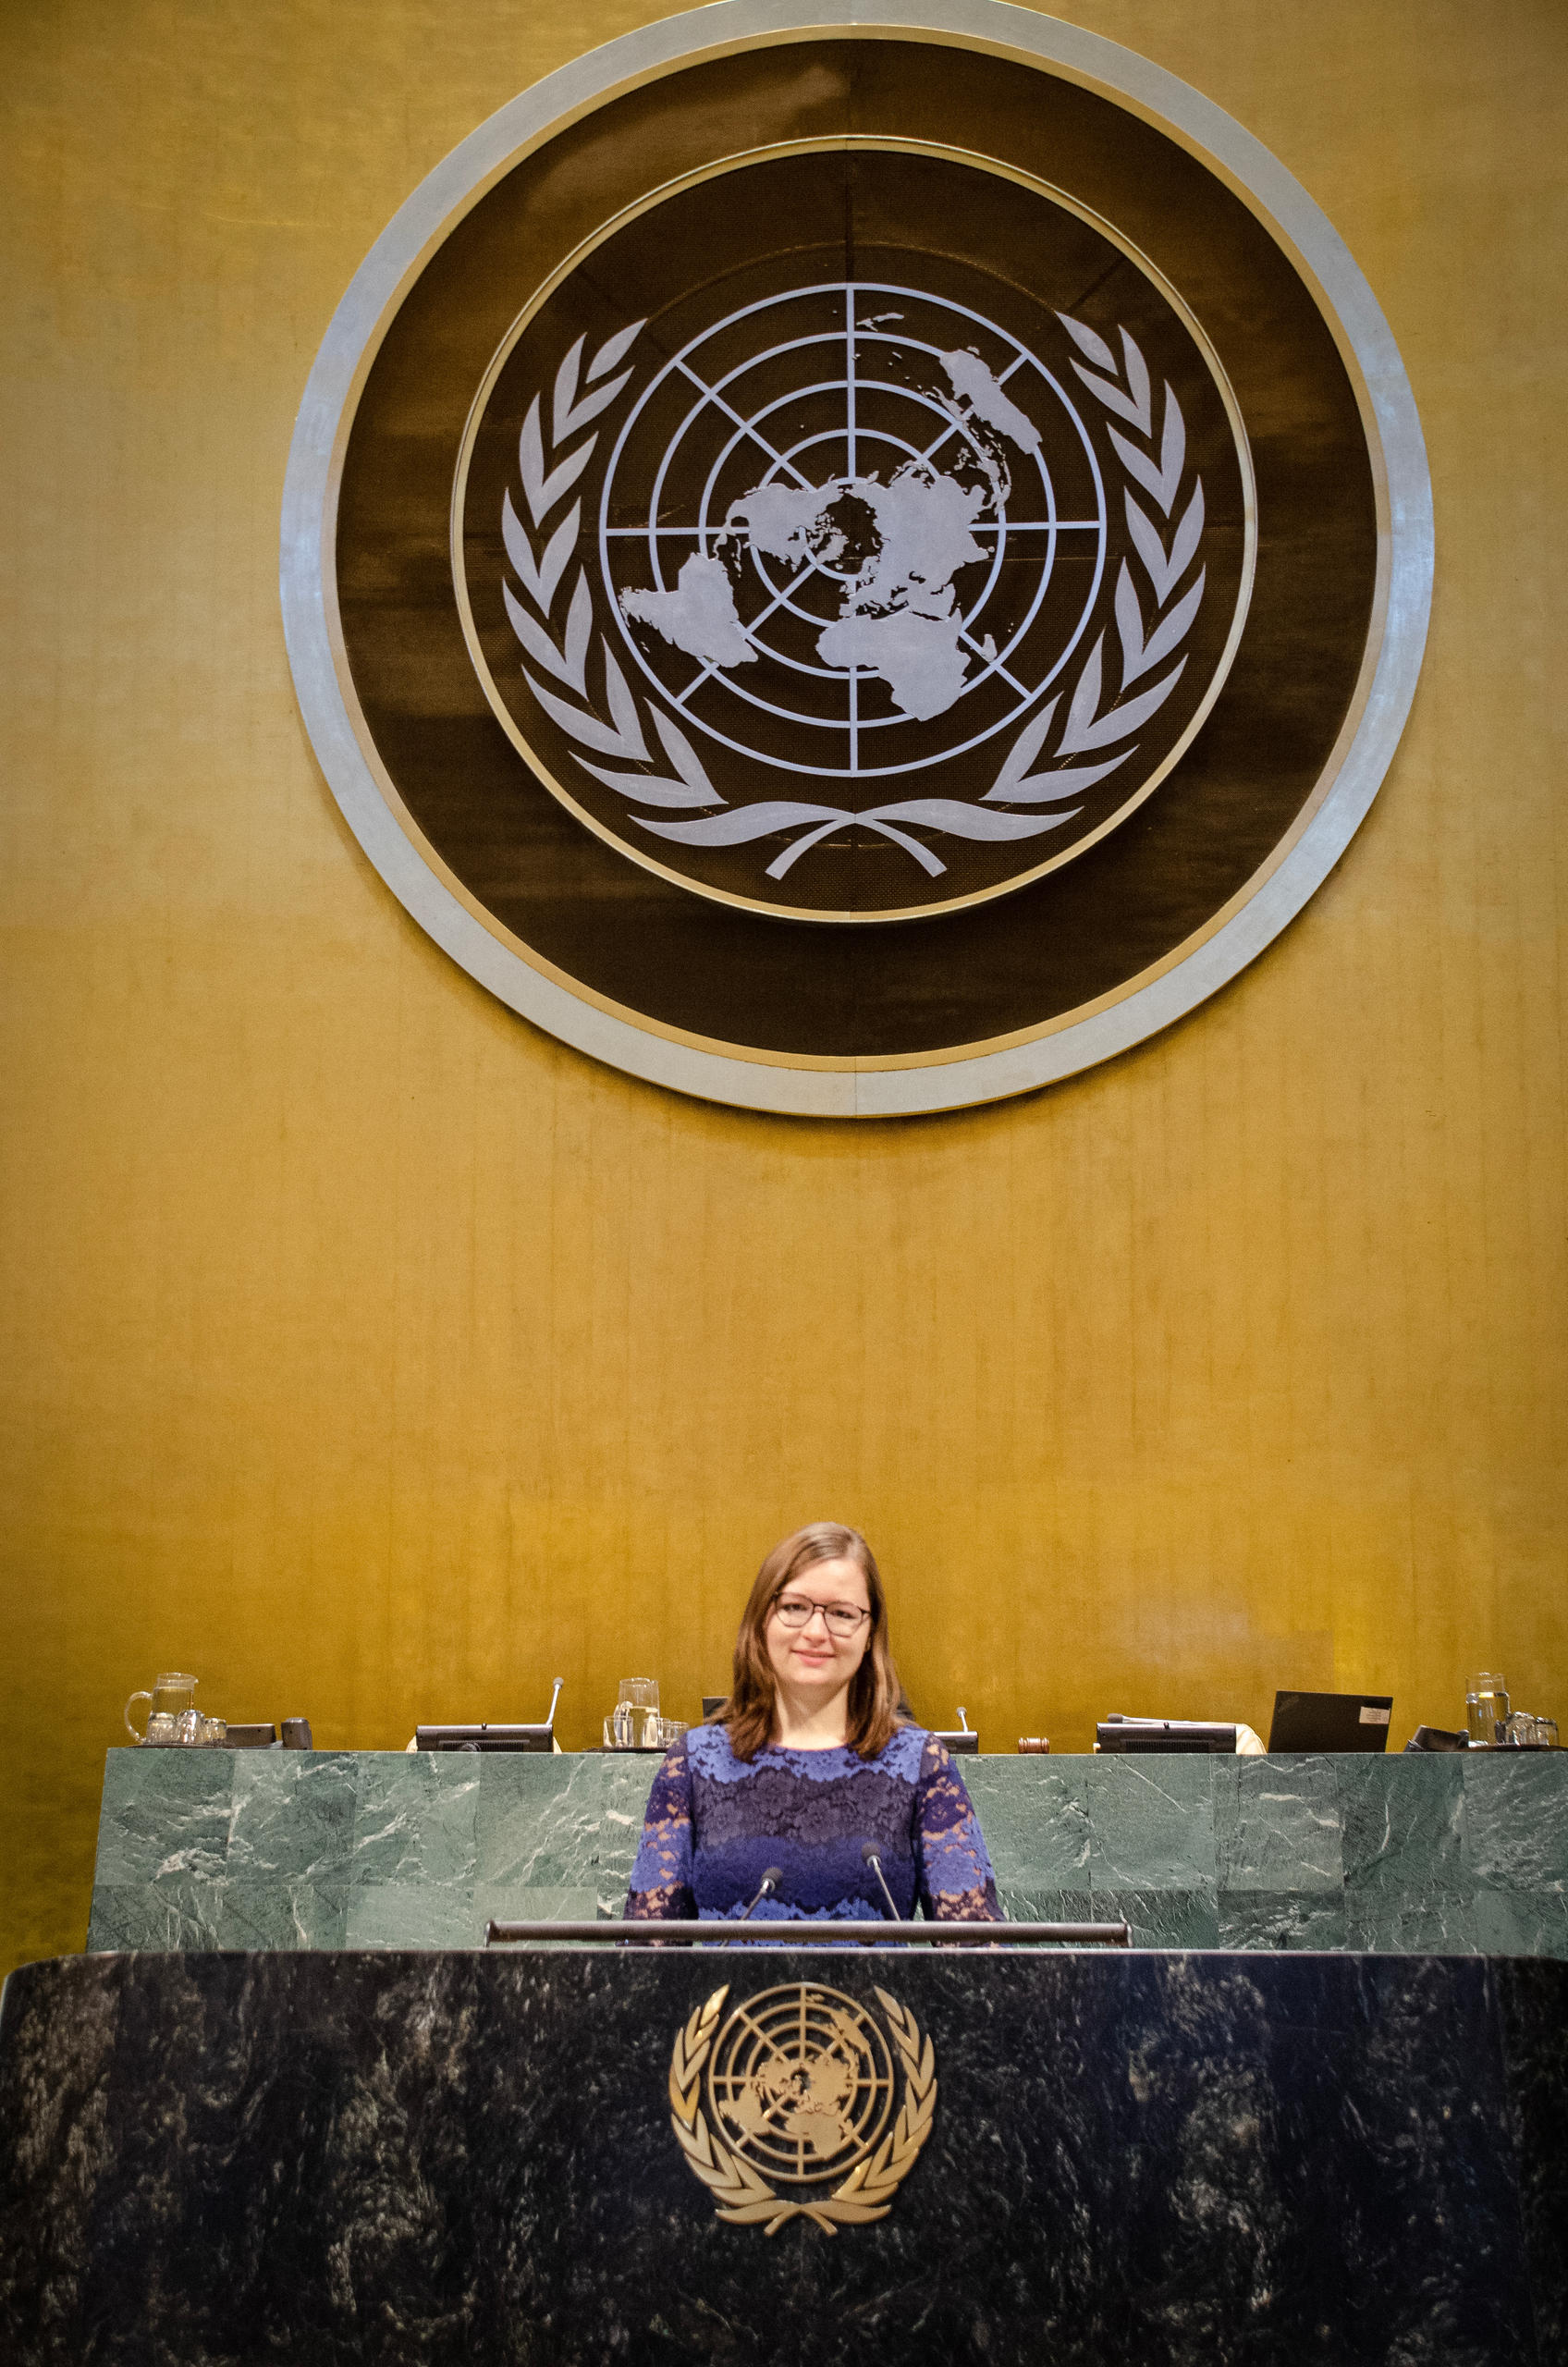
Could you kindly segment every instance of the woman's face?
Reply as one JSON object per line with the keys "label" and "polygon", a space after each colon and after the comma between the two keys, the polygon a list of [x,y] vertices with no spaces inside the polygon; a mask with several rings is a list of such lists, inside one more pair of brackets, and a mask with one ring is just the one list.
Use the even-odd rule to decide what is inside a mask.
{"label": "woman's face", "polygon": [[[787,1582],[769,1613],[764,1634],[774,1676],[794,1695],[827,1699],[850,1684],[868,1648],[871,1632],[869,1598],[864,1571],[848,1557],[815,1563]],[[851,1634],[838,1635],[825,1614],[829,1609],[862,1613]],[[780,1613],[780,1606],[810,1604],[812,1615],[793,1628]]]}

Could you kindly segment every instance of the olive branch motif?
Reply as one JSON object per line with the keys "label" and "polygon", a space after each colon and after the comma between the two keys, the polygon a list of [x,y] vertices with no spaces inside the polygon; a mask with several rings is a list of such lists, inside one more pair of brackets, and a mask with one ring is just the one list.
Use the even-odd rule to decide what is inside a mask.
{"label": "olive branch motif", "polygon": [[793,2217],[804,2216],[831,2236],[840,2224],[863,2224],[884,2216],[930,2134],[937,2096],[933,2049],[912,2016],[880,1987],[875,1990],[891,2029],[905,2076],[905,2098],[892,2129],[827,2197],[802,2201],[783,2199],[743,2158],[710,2132],[700,2103],[701,2077],[729,1987],[726,1983],[695,2010],[674,2042],[668,2081],[673,2129],[690,2167],[715,2197],[717,2216],[731,2225],[762,2225],[769,2237]]}
{"label": "olive branch motif", "polygon": [[[1197,553],[1205,519],[1202,480],[1194,476],[1191,495],[1168,548],[1163,532],[1125,485],[1123,498],[1129,530],[1155,601],[1155,624],[1148,632],[1133,576],[1125,558],[1121,564],[1113,603],[1121,656],[1120,697],[1103,704],[1105,632],[1099,634],[1077,679],[1054,757],[1091,754],[1140,732],[1174,690],[1187,661],[1183,657],[1158,683],[1136,694],[1133,685],[1180,649],[1196,619],[1207,580],[1206,567],[1173,607],[1169,604]],[[1169,526],[1186,468],[1185,423],[1174,389],[1165,382],[1158,458],[1142,447],[1154,444],[1153,393],[1145,358],[1125,327],[1119,329],[1124,358],[1120,368],[1108,344],[1088,325],[1060,313],[1058,318],[1095,370],[1074,358],[1072,369],[1106,409],[1138,432],[1141,445],[1110,426],[1109,438],[1130,476],[1148,497]],[[1088,789],[1135,754],[1135,743],[1106,761],[1024,778],[1049,731],[1060,699],[1054,699],[1019,736],[987,799],[1017,799],[1045,782],[1065,793]]]}
{"label": "olive branch motif", "polygon": [[[766,871],[776,881],[823,840],[849,824],[874,829],[900,847],[935,878],[948,867],[909,826],[983,842],[1027,839],[1064,826],[1084,810],[1072,802],[1131,758],[1139,734],[1177,687],[1185,656],[1145,690],[1134,686],[1181,650],[1202,605],[1207,570],[1175,597],[1196,556],[1205,521],[1202,478],[1195,476],[1179,520],[1171,521],[1186,472],[1186,430],[1176,393],[1165,382],[1157,438],[1153,389],[1145,355],[1123,326],[1121,363],[1095,330],[1065,314],[1057,315],[1083,356],[1072,365],[1087,389],[1138,438],[1110,425],[1108,435],[1132,482],[1122,488],[1128,529],[1152,605],[1152,625],[1127,558],[1121,560],[1113,601],[1121,663],[1118,694],[1107,697],[1106,632],[1102,631],[1080,670],[1045,769],[1031,773],[1053,732],[1060,693],[1018,733],[992,785],[977,803],[941,797],[913,798],[859,812],[788,799],[731,807],[716,789],[692,741],[654,700],[646,705],[664,760],[650,753],[640,706],[605,633],[596,634],[587,570],[581,562],[559,624],[554,620],[581,527],[580,496],[555,525],[549,521],[577,485],[598,441],[598,430],[573,443],[620,393],[633,374],[618,370],[645,324],[640,320],[606,341],[583,371],[581,336],[558,368],[552,393],[547,452],[541,394],[534,395],[519,438],[519,473],[532,533],[506,490],[502,509],[503,544],[524,596],[502,580],[506,613],[526,656],[522,670],[534,698],[569,738],[620,769],[576,755],[584,771],[633,803],[659,810],[628,816],[645,831],[691,845],[733,845],[798,830]],[[659,818],[673,810],[715,809],[692,819]],[[574,704],[539,679],[545,673],[573,694]],[[1067,805],[1048,815],[1007,809]],[[590,690],[590,661],[596,655],[598,689]],[[1134,483],[1159,516],[1133,497]]]}

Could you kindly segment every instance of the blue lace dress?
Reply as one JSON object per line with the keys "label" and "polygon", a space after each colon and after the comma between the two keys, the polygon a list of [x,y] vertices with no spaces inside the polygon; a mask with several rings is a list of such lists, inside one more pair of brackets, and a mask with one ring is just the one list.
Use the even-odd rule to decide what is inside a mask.
{"label": "blue lace dress", "polygon": [[778,1891],[758,1905],[752,1919],[881,1919],[887,1913],[862,1852],[866,1840],[877,1843],[888,1887],[902,1917],[918,1905],[927,1919],[1001,1919],[993,1870],[967,1790],[944,1745],[917,1725],[901,1726],[876,1758],[864,1761],[850,1748],[806,1751],[773,1745],[760,1749],[749,1764],[736,1758],[723,1725],[693,1728],[669,1751],[655,1779],[625,1909],[627,1919],[734,1919],[741,1915],[770,1865],[782,1869]]}

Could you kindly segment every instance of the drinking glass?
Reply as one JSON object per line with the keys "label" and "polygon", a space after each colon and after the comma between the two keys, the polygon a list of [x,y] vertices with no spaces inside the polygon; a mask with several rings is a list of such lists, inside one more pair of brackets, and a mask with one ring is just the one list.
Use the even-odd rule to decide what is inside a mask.
{"label": "drinking glass", "polygon": [[663,1748],[668,1749],[689,1730],[687,1722],[669,1719],[661,1719],[659,1738]]}
{"label": "drinking glass", "polygon": [[1504,1679],[1499,1673],[1481,1672],[1473,1678],[1465,1699],[1471,1748],[1493,1748],[1504,1742],[1511,1706]]}
{"label": "drinking glass", "polygon": [[1541,1718],[1537,1721],[1538,1740],[1547,1748],[1554,1749],[1560,1748],[1558,1723],[1552,1718]]}
{"label": "drinking glass", "polygon": [[[182,1739],[178,1730],[180,1719],[193,1711],[193,1696],[199,1680],[195,1676],[178,1673],[159,1674],[151,1693],[143,1689],[131,1694],[126,1702],[124,1714],[127,1730],[137,1743],[171,1743]],[[131,1721],[131,1710],[139,1700],[150,1704],[147,1727],[140,1733]]]}

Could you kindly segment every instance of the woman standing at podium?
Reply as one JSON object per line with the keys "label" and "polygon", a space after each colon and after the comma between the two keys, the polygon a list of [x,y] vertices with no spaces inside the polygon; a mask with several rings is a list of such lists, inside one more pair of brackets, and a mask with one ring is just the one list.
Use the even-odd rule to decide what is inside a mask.
{"label": "woman standing at podium", "polygon": [[[966,1788],[943,1744],[899,1714],[900,1683],[889,1653],[885,1594],[870,1547],[856,1529],[817,1522],[783,1539],[764,1561],[744,1612],[735,1647],[733,1692],[718,1721],[689,1732],[667,1756],[654,1782],[625,1910],[627,1919],[779,1919],[875,1920],[888,1913],[867,1848],[874,1848],[899,1915],[964,1920],[1001,1919],[992,1867]],[[760,1898],[769,1869],[779,1878]]]}

